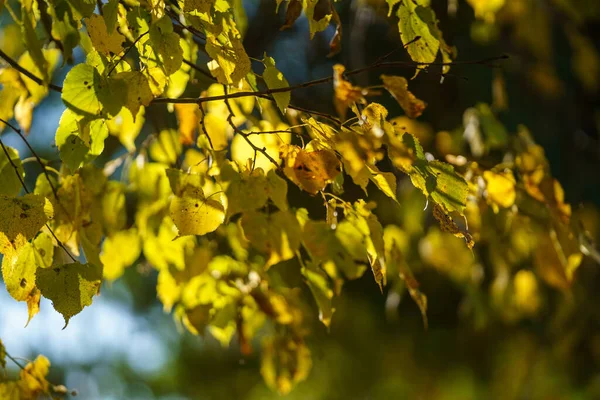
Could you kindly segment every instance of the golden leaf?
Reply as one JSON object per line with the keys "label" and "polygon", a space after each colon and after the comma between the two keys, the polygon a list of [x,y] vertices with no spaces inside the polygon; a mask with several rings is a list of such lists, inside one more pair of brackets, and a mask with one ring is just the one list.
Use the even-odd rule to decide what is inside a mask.
{"label": "golden leaf", "polygon": [[408,83],[405,77],[396,76],[380,75],[385,87],[398,102],[406,114],[411,118],[416,118],[421,115],[426,107],[426,103],[419,99],[412,93],[408,90]]}
{"label": "golden leaf", "polygon": [[341,172],[341,164],[334,152],[330,150],[320,150],[308,152],[296,146],[291,145],[281,146],[280,153],[280,157],[285,160],[284,172],[288,178],[298,185],[302,189],[312,194],[315,194],[324,189],[326,185],[334,180],[337,175]]}
{"label": "golden leaf", "polygon": [[108,56],[112,53],[119,54],[123,49],[121,44],[125,41],[125,37],[115,30],[109,36],[105,21],[103,17],[96,14],[92,14],[91,17],[84,20],[93,45],[96,50]]}

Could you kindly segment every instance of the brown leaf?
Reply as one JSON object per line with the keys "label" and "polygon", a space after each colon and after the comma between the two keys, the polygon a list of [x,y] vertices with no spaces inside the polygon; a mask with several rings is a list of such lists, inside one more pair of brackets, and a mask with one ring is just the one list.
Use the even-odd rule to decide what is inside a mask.
{"label": "brown leaf", "polygon": [[291,28],[295,22],[302,12],[302,2],[299,0],[290,0],[287,6],[286,12],[285,21],[284,25],[279,30],[283,30]]}
{"label": "brown leaf", "polygon": [[444,210],[441,205],[435,204],[433,211],[434,217],[439,221],[442,231],[450,233],[459,238],[464,238],[468,248],[471,249],[474,247],[474,241],[471,235],[466,231],[461,229],[456,223]]}
{"label": "brown leaf", "polygon": [[332,19],[336,25],[336,31],[330,42],[330,52],[327,57],[332,57],[337,54],[341,51],[342,41],[342,24],[339,15],[333,6],[331,6],[332,15]]}
{"label": "brown leaf", "polygon": [[414,96],[408,89],[408,83],[405,77],[396,76],[380,75],[385,87],[398,102],[409,118],[416,118],[421,115],[426,107],[426,103]]}

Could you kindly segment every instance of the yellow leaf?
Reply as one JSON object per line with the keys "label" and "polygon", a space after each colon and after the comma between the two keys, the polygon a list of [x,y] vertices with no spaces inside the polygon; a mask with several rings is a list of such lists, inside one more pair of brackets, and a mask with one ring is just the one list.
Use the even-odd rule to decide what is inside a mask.
{"label": "yellow leaf", "polygon": [[415,97],[408,89],[408,81],[403,77],[398,76],[380,75],[385,87],[400,105],[408,117],[413,118],[419,117],[423,112],[427,105],[421,100]]}
{"label": "yellow leaf", "polygon": [[[228,122],[224,119],[213,113],[207,113],[204,117],[203,122],[205,130],[209,137],[215,151],[225,150],[228,146],[228,138],[230,135],[231,128]],[[199,147],[203,137],[199,135],[198,139]]]}
{"label": "yellow leaf", "polygon": [[345,119],[347,109],[356,102],[363,104],[366,104],[366,100],[364,97],[365,93],[361,87],[354,86],[342,76],[345,70],[344,66],[340,64],[333,65],[334,73],[334,105],[339,116],[343,119]]}
{"label": "yellow leaf", "polygon": [[329,0],[303,0],[304,10],[309,23],[310,38],[312,39],[317,32],[324,31],[328,27],[332,17],[332,13],[331,10],[332,6]]}
{"label": "yellow leaf", "polygon": [[120,143],[130,152],[132,152],[136,149],[135,141],[142,129],[145,121],[145,107],[140,107],[138,114],[134,117],[129,109],[124,106],[116,117],[106,121],[109,133],[119,138]]}
{"label": "yellow leaf", "polygon": [[222,20],[224,32],[220,35],[215,35],[211,32],[207,32],[206,45],[206,51],[213,60],[207,64],[211,73],[217,79],[219,83],[236,86],[251,70],[251,63],[249,58],[242,43],[240,33],[236,27],[235,22],[224,19]]}
{"label": "yellow leaf", "polygon": [[541,305],[539,296],[537,279],[534,273],[528,270],[520,270],[515,274],[513,283],[515,292],[514,299],[516,306],[527,314],[535,314]]}
{"label": "yellow leaf", "polygon": [[181,236],[190,235],[202,235],[214,231],[224,222],[225,218],[226,199],[224,193],[220,190],[206,196],[202,188],[200,181],[200,175],[192,174],[185,174],[178,170],[168,170],[173,174],[178,174],[178,178],[179,188],[174,188],[175,197],[173,199],[169,208],[171,217],[176,225]]}
{"label": "yellow leaf", "polygon": [[84,19],[86,26],[94,47],[96,50],[108,56],[112,54],[119,54],[123,49],[121,44],[125,41],[125,37],[115,30],[110,34],[108,34],[107,27],[104,18],[98,14],[94,14],[89,18]]}
{"label": "yellow leaf", "polygon": [[102,245],[102,252],[100,255],[100,259],[103,265],[103,274],[104,278],[110,281],[117,279],[124,273],[125,268],[131,266],[139,258],[141,251],[141,241],[135,228],[117,232],[111,236],[106,238]]}
{"label": "yellow leaf", "polygon": [[53,217],[53,209],[52,205],[47,199],[42,196],[34,194],[28,194],[22,197],[11,197],[0,194],[0,252],[5,254],[10,249],[17,249],[16,244],[18,237],[22,238],[26,241],[32,238],[44,225],[48,220]]}
{"label": "yellow leaf", "polygon": [[38,313],[39,313],[40,307],[41,292],[36,288],[34,288],[26,300],[28,309],[28,320],[25,326],[27,326],[33,317]]}
{"label": "yellow leaf", "polygon": [[370,168],[372,174],[370,178],[371,181],[387,196],[398,202],[396,194],[397,190],[397,178],[393,173],[389,172],[381,172],[375,167],[372,168]]}
{"label": "yellow leaf", "polygon": [[512,171],[508,171],[499,173],[495,173],[490,171],[485,171],[484,176],[487,186],[487,200],[490,202],[497,212],[499,206],[505,208],[511,207],[514,203],[516,198],[515,183],[516,183]]}
{"label": "yellow leaf", "polygon": [[280,148],[280,157],[285,160],[284,172],[286,176],[304,190],[312,194],[315,194],[324,189],[327,184],[333,181],[338,174],[341,173],[341,164],[334,152],[330,150],[320,150],[308,152],[297,146],[287,145]]}
{"label": "yellow leaf", "polygon": [[473,9],[477,18],[483,19],[486,23],[493,24],[495,20],[496,15],[504,5],[506,0],[467,0]]}
{"label": "yellow leaf", "polygon": [[185,145],[193,144],[199,127],[200,119],[200,113],[198,105],[194,104],[175,104],[175,110],[179,124],[180,142]]}
{"label": "yellow leaf", "polygon": [[[275,134],[271,133],[259,134],[253,134],[248,136],[248,140],[254,144],[257,148],[262,149],[264,148],[266,153],[277,162],[281,161],[279,150],[282,145],[287,144],[291,142],[291,133],[284,132]],[[241,135],[236,134],[233,139],[231,145],[231,158],[240,165],[247,165],[248,160],[254,160],[255,156],[253,149]],[[260,168],[266,172],[276,167],[271,161],[260,152],[257,153],[254,168]],[[288,130],[288,126],[284,124],[280,124],[274,127],[270,123],[263,121],[260,126],[252,128],[251,132],[271,131],[273,130],[282,131]]]}
{"label": "yellow leaf", "polygon": [[40,355],[32,362],[28,363],[20,373],[20,378],[19,385],[22,391],[22,395],[24,399],[34,399],[43,393],[48,393],[49,389],[49,383],[46,379],[50,366],[50,362],[45,356]]}

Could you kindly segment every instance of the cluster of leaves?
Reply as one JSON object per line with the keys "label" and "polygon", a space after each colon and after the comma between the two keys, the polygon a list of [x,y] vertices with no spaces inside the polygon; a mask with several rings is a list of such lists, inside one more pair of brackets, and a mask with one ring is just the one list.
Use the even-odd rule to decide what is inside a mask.
{"label": "cluster of leaves", "polygon": [[[365,99],[375,91],[355,86],[347,78],[357,72],[336,64],[333,75],[316,83],[333,82],[337,117],[293,106],[290,86],[272,58],[264,54],[262,75],[255,72],[242,43],[245,18],[241,2],[185,0],[171,3],[110,0],[96,8],[96,1],[22,1],[20,17],[10,10],[21,28],[26,50],[16,62],[1,53],[10,65],[0,70],[1,121],[6,125],[13,116],[25,132],[30,130],[33,108],[52,90],[60,90],[65,107],[55,137],[62,165],[56,172],[36,156],[43,168],[32,193],[24,186],[22,162],[16,150],[4,145],[0,158],[0,248],[4,283],[14,300],[27,302],[30,320],[39,310],[41,295],[51,300],[66,322],[91,304],[103,281],[114,281],[141,258],[158,271],[157,294],[167,312],[194,334],[209,332],[225,346],[236,336],[242,352],[251,353],[254,337],[263,336],[262,373],[268,385],[283,394],[308,375],[312,360],[306,341],[310,308],[298,289],[286,285],[276,272],[278,266],[296,265],[315,299],[321,321],[328,327],[335,310],[333,302],[347,280],[357,279],[370,269],[379,288],[397,295],[406,290],[426,317],[427,301],[411,269],[417,247],[421,260],[464,285],[476,284],[473,272],[480,259],[473,251],[476,242],[488,247],[498,271],[498,305],[511,319],[533,314],[540,308],[537,278],[567,291],[583,255],[560,184],[552,178],[543,151],[525,132],[510,137],[485,104],[469,110],[466,127],[474,161],[469,162],[461,155],[456,132],[440,135],[439,152],[447,161],[437,160],[421,146],[416,121],[427,105],[408,90],[408,81],[402,76],[381,75],[382,85],[397,101],[407,116],[390,117],[385,106]],[[440,55],[446,73],[455,52],[444,42],[434,13],[425,1],[389,1],[390,8],[399,18],[399,32],[418,73]],[[403,203],[397,183],[404,173],[415,189],[414,193],[440,223],[424,235],[408,219],[424,217],[422,210],[397,224],[382,225],[373,198],[380,194],[393,204]],[[331,45],[334,54],[342,45],[339,19],[330,1],[292,0],[287,4],[286,27],[305,11],[312,36],[333,22],[339,25]],[[179,120],[177,129],[159,129],[145,142],[138,141],[147,108],[166,104]],[[103,165],[97,162],[109,134],[117,137],[128,153]],[[85,52],[85,61],[72,66],[60,88],[50,82],[62,54],[63,65],[72,61],[77,46]],[[514,160],[483,169],[476,160],[490,147],[514,154]],[[181,97],[198,73],[215,81],[195,98]],[[538,233],[527,247],[509,238]],[[348,187],[359,187],[363,198],[346,195]],[[538,274],[520,266],[532,257]],[[310,211],[301,204],[316,200],[323,203]],[[198,57],[206,58],[208,71],[197,65]],[[121,180],[110,179],[121,166]],[[497,242],[498,230],[508,239]]]}
{"label": "cluster of leaves", "polygon": [[[34,360],[23,366],[8,354],[1,340],[0,341],[0,372],[5,370],[7,363],[6,359],[9,358],[20,367],[19,379],[12,381],[5,381],[4,376],[0,376],[0,398],[8,400],[37,399],[42,395],[49,396],[57,399],[69,393],[68,389],[61,385],[53,385],[48,382],[47,377],[50,367],[50,361],[45,357],[40,355]],[[75,390],[69,394],[76,395]]]}

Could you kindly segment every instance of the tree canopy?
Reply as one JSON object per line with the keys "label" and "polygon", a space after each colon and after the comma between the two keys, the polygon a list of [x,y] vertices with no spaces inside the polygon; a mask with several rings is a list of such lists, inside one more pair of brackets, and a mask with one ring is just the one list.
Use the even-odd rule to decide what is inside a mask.
{"label": "tree canopy", "polygon": [[[112,283],[127,274],[155,272],[157,297],[176,324],[195,335],[214,337],[223,347],[236,346],[244,357],[259,353],[261,377],[271,390],[285,396],[310,375],[314,354],[310,336],[317,320],[329,330],[346,286],[366,276],[392,312],[406,293],[421,316],[423,332],[436,316],[428,316],[428,299],[439,294],[425,290],[419,277],[432,270],[469,300],[466,312],[476,326],[483,327],[498,319],[509,325],[535,320],[555,310],[551,299],[586,296],[576,283],[581,266],[600,262],[594,243],[598,220],[594,206],[575,208],[567,201],[562,184],[554,176],[544,148],[536,142],[536,134],[519,122],[505,125],[509,101],[505,69],[523,71],[543,96],[554,97],[564,90],[551,53],[550,12],[561,12],[563,34],[573,52],[571,72],[590,93],[599,93],[600,59],[596,47],[583,28],[586,20],[600,16],[599,9],[555,0],[548,12],[531,1],[448,1],[446,10],[427,0],[392,0],[357,3],[384,21],[394,33],[383,53],[361,64],[351,63],[358,23],[348,23],[349,0],[264,0],[258,12],[269,11],[279,30],[289,30],[307,21],[307,40],[327,42],[319,54],[330,69],[306,80],[292,80],[272,47],[260,47],[249,39],[254,20],[242,0],[98,0],[1,0],[3,34],[0,44],[0,130],[18,137],[31,156],[27,158],[0,139],[0,247],[4,286],[15,301],[27,303],[27,324],[40,310],[40,298],[47,298],[64,319],[64,329]],[[459,112],[456,125],[435,131],[429,121],[442,114],[428,110],[436,92],[420,90],[419,81],[441,86],[469,81],[471,71],[486,70],[491,96]],[[21,367],[20,376],[0,383],[0,399],[69,398],[71,389],[47,379],[51,361],[42,355]],[[30,146],[37,111],[52,92],[60,94],[62,110],[50,156]],[[453,44],[437,15],[456,13],[457,6],[473,15],[470,34],[483,50],[462,57],[460,43]],[[506,54],[492,44],[506,30],[532,53],[527,65],[518,65],[519,55]],[[0,341],[0,369],[15,359]],[[298,103],[297,92],[318,100]],[[324,107],[322,87],[330,90]],[[264,36],[273,30],[266,23]]]}

